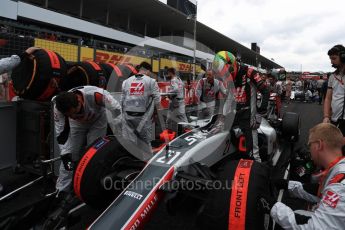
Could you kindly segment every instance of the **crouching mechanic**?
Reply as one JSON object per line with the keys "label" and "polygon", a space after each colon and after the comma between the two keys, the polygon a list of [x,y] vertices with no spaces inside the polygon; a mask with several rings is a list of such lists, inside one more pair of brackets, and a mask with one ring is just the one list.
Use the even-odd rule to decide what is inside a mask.
{"label": "crouching mechanic", "polygon": [[202,118],[212,117],[214,113],[216,102],[216,97],[220,91],[223,95],[227,95],[227,91],[224,86],[222,81],[220,81],[216,79],[214,79],[214,74],[212,70],[207,70],[206,73],[206,78],[203,78],[198,81],[196,88],[196,96],[198,97],[199,103],[198,107],[198,111],[201,111]]}
{"label": "crouching mechanic", "polygon": [[313,161],[318,166],[324,169],[319,182],[318,196],[310,194],[304,190],[301,183],[294,181],[290,181],[287,186],[290,193],[295,196],[313,203],[317,203],[317,208],[308,216],[301,217],[284,204],[280,202],[275,203],[270,212],[273,220],[285,229],[344,229],[345,219],[345,157],[342,156],[343,136],[340,130],[334,125],[327,123],[323,123],[317,125],[310,130],[308,143]]}
{"label": "crouching mechanic", "polygon": [[245,137],[245,144],[247,157],[253,158],[253,143],[251,121],[251,94],[252,88],[250,82],[262,95],[262,103],[257,112],[260,114],[266,114],[269,98],[269,92],[265,83],[257,71],[241,63],[238,63],[234,55],[227,51],[220,51],[215,56],[213,62],[213,69],[217,75],[218,78],[222,79],[228,90],[231,82],[233,82],[234,86],[233,92],[228,92],[234,94],[236,105],[236,114],[234,122],[234,125],[238,125]]}
{"label": "crouching mechanic", "polygon": [[123,82],[122,87],[121,103],[122,107],[124,121],[122,127],[122,134],[124,143],[127,139],[130,142],[124,144],[128,151],[144,160],[148,160],[152,155],[152,149],[151,145],[153,124],[152,119],[155,107],[159,107],[161,98],[156,80],[149,77],[151,73],[152,69],[151,65],[146,62],[142,62],[139,66],[139,73],[130,77]]}
{"label": "crouching mechanic", "polygon": [[73,172],[76,163],[82,156],[86,146],[89,145],[98,138],[106,135],[107,127],[107,121],[106,110],[108,110],[112,113],[112,117],[116,117],[121,114],[120,104],[112,97],[108,91],[94,86],[85,86],[72,89],[67,92],[64,92],[53,98],[55,128],[57,139],[61,152],[61,156],[62,162],[60,166],[59,176],[56,183],[56,187],[59,192],[70,192],[72,187],[71,187]]}

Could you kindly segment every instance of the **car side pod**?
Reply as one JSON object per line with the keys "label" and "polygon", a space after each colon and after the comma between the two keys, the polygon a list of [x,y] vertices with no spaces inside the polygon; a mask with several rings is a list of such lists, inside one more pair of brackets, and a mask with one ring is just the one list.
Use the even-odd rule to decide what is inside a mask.
{"label": "car side pod", "polygon": [[283,138],[290,142],[296,142],[299,140],[300,132],[300,115],[296,113],[290,112],[285,112],[282,119],[282,133]]}

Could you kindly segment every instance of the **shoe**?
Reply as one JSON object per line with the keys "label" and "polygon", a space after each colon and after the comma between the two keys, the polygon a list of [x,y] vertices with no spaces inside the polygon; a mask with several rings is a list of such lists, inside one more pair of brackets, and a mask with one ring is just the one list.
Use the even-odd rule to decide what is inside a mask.
{"label": "shoe", "polygon": [[56,198],[57,198],[59,203],[58,204],[56,209],[50,214],[46,220],[43,225],[43,230],[60,229],[68,226],[68,215],[70,210],[77,206],[80,202],[80,200],[76,197],[74,193],[70,192],[68,192],[60,191],[59,193],[58,191]]}

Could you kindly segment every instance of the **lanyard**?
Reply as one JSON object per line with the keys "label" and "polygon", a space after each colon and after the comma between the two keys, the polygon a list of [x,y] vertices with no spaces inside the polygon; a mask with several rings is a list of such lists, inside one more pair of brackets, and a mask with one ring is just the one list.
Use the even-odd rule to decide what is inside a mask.
{"label": "lanyard", "polygon": [[340,80],[338,77],[334,76],[335,79],[342,85],[344,85],[343,78],[343,76],[340,76]]}
{"label": "lanyard", "polygon": [[321,197],[321,191],[324,186],[325,180],[326,177],[331,169],[339,162],[344,159],[345,159],[345,157],[344,156],[340,156],[342,157],[339,157],[329,164],[329,166],[321,173],[322,175],[320,179],[320,182],[318,192],[318,196]]}

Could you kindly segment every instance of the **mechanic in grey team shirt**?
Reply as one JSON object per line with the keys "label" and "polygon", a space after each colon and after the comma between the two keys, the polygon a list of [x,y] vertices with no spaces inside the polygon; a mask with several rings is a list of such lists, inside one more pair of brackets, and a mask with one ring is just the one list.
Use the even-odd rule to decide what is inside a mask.
{"label": "mechanic in grey team shirt", "polygon": [[214,113],[216,102],[217,95],[218,95],[220,91],[223,95],[227,95],[227,91],[224,86],[222,81],[218,81],[220,80],[214,78],[214,74],[212,70],[207,70],[206,73],[206,78],[203,78],[198,81],[196,88],[196,96],[197,96],[199,100],[198,111],[200,111],[202,116],[202,118],[208,117],[212,117]]}
{"label": "mechanic in grey team shirt", "polygon": [[257,112],[257,90],[254,84],[252,83],[250,83],[251,91],[251,97],[250,101],[251,105],[251,113],[250,126],[252,130],[253,145],[253,149],[252,151],[254,160],[258,162],[262,162],[261,160],[260,153],[258,135],[258,128],[260,127],[262,119],[262,116],[258,113]]}
{"label": "mechanic in grey team shirt", "polygon": [[345,109],[344,105],[345,99],[345,47],[341,45],[337,45],[333,47],[327,52],[331,61],[332,67],[336,68],[336,70],[329,78],[327,91],[324,103],[324,117],[323,122],[330,122],[334,124],[342,131],[343,135],[345,135]]}
{"label": "mechanic in grey team shirt", "polygon": [[55,130],[62,160],[59,171],[59,176],[56,183],[56,187],[58,191],[67,193],[71,192],[72,177],[75,164],[82,156],[85,151],[85,147],[90,144],[98,138],[106,135],[107,127],[107,121],[106,110],[111,111],[113,119],[117,117],[121,114],[120,104],[112,97],[108,91],[94,86],[75,87],[67,92],[61,93],[52,99],[55,125]]}
{"label": "mechanic in grey team shirt", "polygon": [[[123,82],[122,87],[121,103],[122,107],[124,121],[122,125],[122,135],[125,140],[129,140],[131,142],[129,145],[125,145],[126,148],[131,147],[136,147],[135,151],[141,151],[141,156],[145,160],[152,156],[152,150],[151,145],[153,124],[152,119],[155,107],[159,107],[161,99],[157,82],[148,76],[151,74],[152,68],[150,64],[146,62],[142,62],[139,66],[139,73],[130,77]],[[129,150],[133,154],[137,154],[130,150]]]}
{"label": "mechanic in grey team shirt", "polygon": [[185,111],[184,90],[184,84],[180,77],[176,75],[176,71],[175,68],[169,68],[167,71],[168,78],[170,79],[170,87],[168,92],[170,95],[169,97],[170,101],[168,110],[166,124],[167,122],[167,127],[172,130],[177,131],[176,125],[174,125],[180,122],[188,122]]}
{"label": "mechanic in grey team shirt", "polygon": [[19,56],[17,55],[13,55],[10,57],[0,59],[0,74],[2,74],[10,71],[20,64],[21,60],[27,56],[31,55],[32,53],[40,48],[35,47],[31,47],[29,48]]}
{"label": "mechanic in grey team shirt", "polygon": [[318,166],[324,170],[321,175],[319,183],[319,187],[317,196],[307,193],[300,182],[294,181],[290,181],[285,185],[291,195],[305,200],[317,204],[312,212],[306,212],[302,215],[299,215],[286,205],[280,202],[275,203],[270,212],[273,220],[285,229],[304,229],[308,230],[317,229],[344,229],[345,219],[345,157],[342,156],[342,148],[344,141],[341,131],[334,125],[327,123],[321,123],[310,129],[308,143],[313,161]]}
{"label": "mechanic in grey team shirt", "polygon": [[[34,51],[40,49],[35,47],[31,47],[29,48],[19,56],[17,55],[13,55],[10,57],[0,59],[0,75],[11,71],[17,66],[18,66],[23,58],[25,58],[25,56],[31,55]],[[0,194],[2,193],[4,189],[1,183],[0,185]]]}

